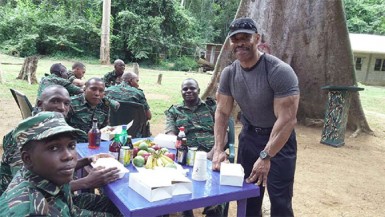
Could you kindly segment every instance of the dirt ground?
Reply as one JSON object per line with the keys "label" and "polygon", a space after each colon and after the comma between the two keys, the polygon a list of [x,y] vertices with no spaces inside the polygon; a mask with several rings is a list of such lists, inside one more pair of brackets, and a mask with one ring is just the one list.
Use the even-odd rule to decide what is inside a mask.
{"label": "dirt ground", "polygon": [[[356,216],[383,216],[385,212],[385,180],[384,176],[385,172],[385,131],[373,129],[376,136],[362,134],[355,138],[350,138],[351,132],[347,132],[345,141],[346,143],[343,147],[337,148],[325,145],[319,143],[321,134],[321,128],[310,128],[302,126],[297,126],[298,151],[297,168],[296,173],[294,191],[293,205],[296,216],[347,216],[351,217]],[[22,119],[20,113],[11,96],[6,102],[0,101],[0,139]],[[163,125],[152,125],[152,131],[155,135],[163,130]],[[236,216],[236,202],[230,203],[230,211],[229,216]],[[264,207],[264,212],[265,216],[269,216],[269,203],[265,200]],[[379,123],[385,123],[385,118],[383,114],[379,114]],[[201,209],[194,211],[197,217],[201,213]],[[237,125],[237,132],[239,132],[241,126]]]}

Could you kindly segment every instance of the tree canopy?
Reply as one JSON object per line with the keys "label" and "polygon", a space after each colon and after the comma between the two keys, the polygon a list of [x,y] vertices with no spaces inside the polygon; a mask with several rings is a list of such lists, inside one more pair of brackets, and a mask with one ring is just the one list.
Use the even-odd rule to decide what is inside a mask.
{"label": "tree canopy", "polygon": [[[111,59],[121,58],[127,61],[146,61],[152,64],[159,62],[159,56],[173,59],[185,56],[193,58],[198,46],[203,47],[203,43],[223,43],[226,38],[229,24],[233,19],[239,4],[240,0],[113,0],[111,11]],[[0,50],[6,53],[24,56],[37,55],[62,55],[76,57],[84,57],[89,56],[99,58],[99,53],[103,0],[0,0]],[[359,33],[385,34],[385,6],[382,0],[345,0],[345,8],[349,31]],[[182,66],[188,62],[182,62]]]}

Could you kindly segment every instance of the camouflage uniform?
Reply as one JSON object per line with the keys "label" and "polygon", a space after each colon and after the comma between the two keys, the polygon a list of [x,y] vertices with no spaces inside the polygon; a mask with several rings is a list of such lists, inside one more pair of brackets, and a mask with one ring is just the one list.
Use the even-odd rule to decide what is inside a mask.
{"label": "camouflage uniform", "polygon": [[69,71],[68,74],[68,79],[71,83],[76,79],[77,79],[73,72],[71,71]]}
{"label": "camouflage uniform", "polygon": [[3,141],[3,154],[1,162],[0,173],[0,195],[5,191],[11,181],[13,177],[21,167],[22,165],[21,157],[15,141],[13,138],[13,130],[4,136]]}
{"label": "camouflage uniform", "polygon": [[119,102],[133,102],[138,103],[144,105],[144,110],[149,110],[150,108],[144,95],[143,90],[133,87],[129,85],[125,82],[122,82],[121,84],[114,86],[112,86],[106,89],[106,95],[109,99],[110,98]]}
{"label": "camouflage uniform", "polygon": [[[84,96],[84,93],[76,96],[71,97],[71,108],[68,114],[67,121],[70,126],[80,129],[87,132],[92,128],[92,121],[95,117],[98,121],[98,128],[102,128],[108,125],[109,113],[109,109],[117,110],[120,104],[116,101],[111,99],[105,98],[94,108],[89,105]],[[83,136],[78,138],[78,142],[87,142],[88,140],[87,136]]]}
{"label": "camouflage uniform", "polygon": [[207,152],[210,151],[214,144],[214,116],[216,107],[216,103],[212,98],[207,98],[206,102],[201,99],[197,106],[196,106],[191,109],[184,105],[184,103],[176,105],[171,106],[165,113],[166,117],[166,126],[165,133],[174,132],[179,133],[179,127],[184,126],[187,140],[188,146],[198,147],[199,150],[202,150]]}
{"label": "camouflage uniform", "polygon": [[38,216],[46,215],[53,216],[113,216],[112,214],[99,212],[94,212],[87,210],[81,209],[73,204],[69,183],[59,187],[28,170],[23,167],[22,168],[19,173],[17,173],[8,188],[0,198],[0,213],[4,216],[25,216],[29,215]]}
{"label": "camouflage uniform", "polygon": [[[110,213],[94,212],[87,210],[83,210],[73,204],[69,183],[58,186],[31,171],[23,166],[15,176],[5,192],[0,196],[0,213],[4,216],[114,216]],[[43,112],[22,121],[12,133],[17,149],[19,150],[30,141],[35,140],[41,140],[62,133],[69,132],[74,133],[78,136],[86,134],[84,132],[71,127],[66,123],[62,114],[55,112]]]}
{"label": "camouflage uniform", "polygon": [[[4,136],[3,141],[3,153],[0,170],[0,197],[10,184],[13,178],[22,167],[23,163],[21,159],[20,152],[15,139],[14,138],[14,129]],[[119,210],[116,207],[109,199],[109,198],[103,195],[99,195],[88,193],[82,193],[77,195],[72,195],[73,204],[81,209],[86,209],[81,212],[85,213],[90,212],[86,210],[91,210],[97,212],[106,212],[111,213],[115,216],[119,216],[120,214]]]}
{"label": "camouflage uniform", "polygon": [[122,77],[117,75],[116,74],[115,70],[113,71],[108,73],[104,75],[105,76],[101,79],[104,81],[106,89],[107,88],[111,86],[113,86],[119,83],[117,80],[117,78]]}
{"label": "camouflage uniform", "polygon": [[[179,132],[179,127],[184,126],[186,135],[187,141],[188,146],[198,147],[198,149],[206,152],[210,151],[214,145],[214,126],[216,103],[213,99],[208,97],[206,101],[200,100],[197,106],[193,107],[192,109],[186,106],[182,103],[177,105],[173,105],[165,112],[166,118],[166,133],[171,132]],[[204,208],[203,213],[206,217],[215,216],[226,216],[225,207],[228,206],[228,203],[216,204],[218,205],[209,206]],[[188,216],[193,211],[184,211],[185,215]]]}
{"label": "camouflage uniform", "polygon": [[70,95],[82,94],[82,90],[67,79],[62,78],[54,74],[49,74],[51,75],[47,75],[41,79],[37,95],[37,99],[39,99],[41,94],[45,88],[51,85],[60,85],[66,88]]}

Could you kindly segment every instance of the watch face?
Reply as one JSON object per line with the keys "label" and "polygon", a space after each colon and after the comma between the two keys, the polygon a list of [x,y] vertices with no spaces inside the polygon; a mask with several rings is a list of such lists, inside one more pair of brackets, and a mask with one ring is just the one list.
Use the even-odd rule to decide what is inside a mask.
{"label": "watch face", "polygon": [[265,151],[261,151],[260,154],[261,159],[265,159],[267,157],[267,153]]}

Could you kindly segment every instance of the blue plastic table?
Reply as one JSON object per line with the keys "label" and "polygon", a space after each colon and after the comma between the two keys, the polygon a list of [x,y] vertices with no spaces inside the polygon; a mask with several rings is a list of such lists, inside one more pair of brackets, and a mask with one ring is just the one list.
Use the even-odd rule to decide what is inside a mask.
{"label": "blue plastic table", "polygon": [[[258,186],[244,182],[243,187],[238,187],[219,185],[219,172],[210,170],[207,181],[196,181],[192,180],[193,186],[193,194],[173,196],[172,198],[153,202],[148,201],[128,186],[128,182],[130,173],[134,173],[138,171],[130,164],[127,168],[131,171],[121,179],[120,179],[107,185],[103,188],[104,194],[108,196],[120,210],[124,216],[157,216],[165,214],[174,213],[186,210],[203,207],[236,200],[238,201],[237,216],[245,216],[246,206],[246,198],[255,197],[260,195],[260,190]],[[102,143],[99,149],[89,149],[87,143],[78,143],[76,149],[80,158],[100,153],[108,153],[108,144],[111,142],[102,142]],[[188,176],[191,180],[191,167],[185,167],[190,169]],[[211,167],[211,163],[209,162],[209,166]]]}

